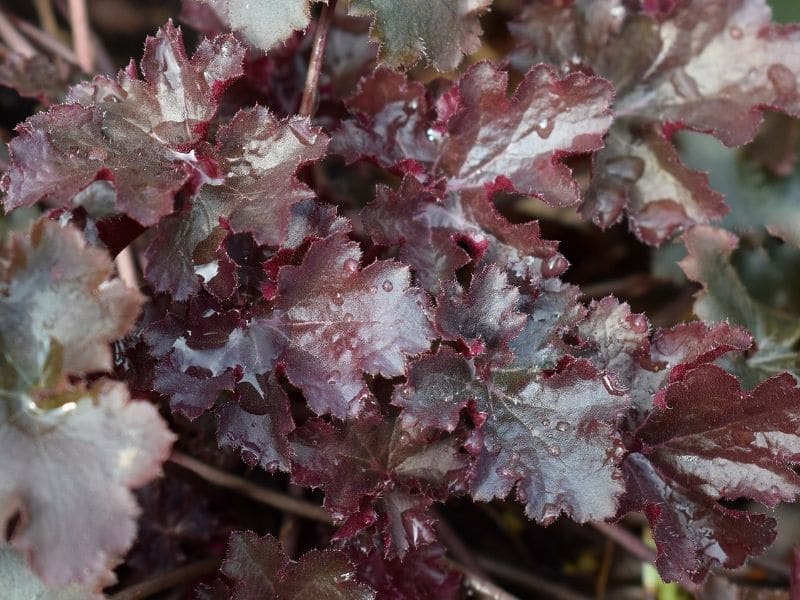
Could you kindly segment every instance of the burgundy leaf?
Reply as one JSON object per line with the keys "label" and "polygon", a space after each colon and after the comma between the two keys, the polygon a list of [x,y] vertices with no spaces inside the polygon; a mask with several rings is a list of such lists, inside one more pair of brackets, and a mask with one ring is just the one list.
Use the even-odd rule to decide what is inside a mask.
{"label": "burgundy leaf", "polygon": [[362,213],[362,220],[367,230],[379,245],[400,246],[400,258],[412,267],[421,286],[433,293],[441,292],[441,282],[453,280],[456,270],[465,264],[470,256],[460,245],[467,246],[483,266],[487,267],[493,263],[507,271],[512,277],[539,287],[543,281],[560,275],[568,266],[568,262],[557,252],[557,244],[541,238],[538,223],[513,224],[497,212],[489,197],[482,192],[466,194],[447,194],[443,199],[440,193],[425,187],[411,176],[405,176],[397,193],[379,186],[376,200],[368,205]]}
{"label": "burgundy leaf", "polygon": [[767,380],[749,393],[743,391],[736,379],[718,367],[706,364],[681,374],[656,398],[655,409],[635,434],[641,449],[626,459],[627,496],[623,504],[626,510],[643,510],[647,512],[659,547],[659,571],[666,579],[700,581],[716,563],[731,569],[740,566],[748,556],[762,551],[774,538],[774,520],[762,515],[724,509],[716,500],[749,498],[772,507],[781,501],[793,501],[800,491],[800,478],[790,466],[800,458],[800,438],[797,433],[800,422],[800,393],[792,376],[785,374]]}
{"label": "burgundy leaf", "polygon": [[311,245],[301,266],[286,266],[280,270],[275,315],[268,322],[290,340],[282,356],[288,378],[304,392],[311,407],[319,414],[327,412],[343,417],[358,406],[350,403],[366,389],[362,373],[380,374],[387,377],[403,375],[407,356],[427,351],[433,334],[428,318],[425,295],[410,286],[410,275],[407,267],[388,261],[376,262],[359,271],[361,255],[358,245],[338,234]]}
{"label": "burgundy leaf", "polygon": [[[295,177],[299,166],[323,157],[327,143],[327,137],[311,125],[307,118],[295,117],[279,120],[262,107],[241,110],[217,135],[217,145],[213,153],[219,176],[205,179],[205,184],[186,213],[168,216],[157,226],[155,237],[147,252],[149,261],[145,274],[156,286],[159,291],[170,291],[176,299],[184,299],[199,289],[198,275],[203,273],[204,266],[213,263],[206,247],[219,239],[225,228],[238,233],[252,233],[258,243],[279,246],[297,237],[298,232],[308,228],[306,215],[309,208],[297,207],[300,203],[314,197],[313,192]],[[328,223],[330,229],[341,230],[341,223]]]}
{"label": "burgundy leaf", "polygon": [[288,436],[294,428],[289,409],[289,401],[286,394],[277,382],[270,380],[263,386],[268,388],[266,392],[261,392],[247,382],[242,382],[236,386],[238,401],[230,400],[225,402],[215,410],[220,420],[217,434],[220,445],[238,449],[243,461],[250,466],[258,466],[269,472],[277,470],[289,471],[291,452],[288,440]]}
{"label": "burgundy leaf", "polygon": [[331,413],[342,418],[360,411],[367,391],[364,372],[392,377],[404,374],[407,356],[427,351],[434,335],[429,321],[426,296],[410,286],[408,267],[389,261],[375,262],[360,271],[361,253],[357,245],[338,234],[311,244],[300,266],[286,265],[279,270],[274,308],[270,314],[253,319],[247,326],[237,326],[233,331],[221,332],[221,343],[209,348],[197,348],[183,335],[174,342],[173,359],[179,370],[185,374],[192,367],[206,370],[212,377],[219,377],[228,369],[241,368],[255,389],[260,389],[254,377],[268,374],[279,361],[291,382],[301,389],[312,409],[319,414]]}
{"label": "burgundy leaf", "polygon": [[443,339],[461,342],[470,357],[477,356],[481,364],[492,367],[502,366],[514,360],[508,343],[519,334],[526,322],[526,316],[518,311],[519,292],[517,288],[509,286],[505,274],[493,265],[474,275],[469,291],[464,291],[456,281],[448,282],[437,300],[435,319],[437,328]]}
{"label": "burgundy leaf", "polygon": [[114,182],[119,209],[144,225],[152,225],[162,216],[173,211],[174,196],[189,180],[196,168],[194,148],[203,138],[216,111],[217,99],[226,85],[241,74],[243,51],[230,36],[203,41],[191,59],[187,59],[181,34],[170,22],[153,38],[148,39],[141,64],[144,80],[137,79],[135,64],[119,74],[117,81],[102,77],[72,88],[66,104],[56,106],[46,113],[38,113],[18,127],[19,135],[10,144],[12,164],[2,183],[7,194],[6,208],[28,205],[43,199],[59,204],[68,204],[76,194],[98,178]]}
{"label": "burgundy leaf", "polygon": [[441,137],[441,133],[432,128],[430,122],[432,118],[431,110],[424,86],[417,82],[408,80],[404,75],[384,68],[380,68],[362,80],[356,93],[347,100],[346,105],[355,120],[346,120],[333,135],[331,151],[342,155],[350,162],[366,156],[387,169],[406,161],[412,161],[419,165],[428,165],[435,161],[437,150],[436,139]]}
{"label": "burgundy leaf", "polygon": [[482,442],[474,448],[477,459],[470,492],[478,501],[506,497],[514,487],[530,518],[550,524],[562,511],[579,522],[612,516],[616,512],[617,498],[623,491],[618,465],[624,449],[615,428],[616,419],[628,407],[620,392],[610,393],[589,361],[566,359],[559,373],[545,379],[537,366],[518,362],[495,373],[489,384],[474,376],[474,366],[446,351],[433,358],[424,357],[412,367],[408,383],[400,388],[392,401],[404,408],[403,422],[423,427],[430,425],[452,430],[460,408],[472,402],[481,422]]}
{"label": "burgundy leaf", "polygon": [[269,535],[260,538],[252,532],[234,532],[231,536],[226,557],[221,569],[226,578],[234,584],[229,600],[298,600],[308,598],[323,600],[365,600],[374,598],[374,593],[365,585],[356,581],[353,568],[344,553],[336,551],[311,551],[302,556],[298,562],[291,561],[285,554],[278,540]]}
{"label": "burgundy leaf", "polygon": [[402,557],[412,548],[431,542],[434,537],[433,521],[427,510],[432,501],[465,491],[470,463],[467,456],[458,450],[463,441],[454,435],[443,436],[424,429],[405,430],[401,422],[392,422],[374,414],[367,414],[341,425],[331,425],[320,420],[310,421],[294,433],[292,446],[296,457],[292,475],[298,484],[324,488],[325,492],[325,507],[342,527],[337,535],[343,538],[351,537],[364,527],[376,524],[383,535],[386,554]]}
{"label": "burgundy leaf", "polygon": [[451,94],[458,107],[454,115],[448,118],[438,165],[450,178],[447,188],[455,190],[480,188],[492,184],[499,178],[506,180],[519,192],[540,196],[548,205],[559,207],[573,205],[579,202],[579,190],[570,170],[561,160],[569,155],[593,152],[603,147],[603,137],[612,123],[611,110],[612,90],[607,81],[575,73],[562,79],[548,66],[538,65],[529,71],[510,100],[507,96],[508,76],[489,63],[483,62],[473,66],[464,74]]}
{"label": "burgundy leaf", "polygon": [[435,598],[439,600],[456,600],[462,598],[462,574],[450,566],[447,560],[445,548],[437,543],[430,544],[418,549],[411,550],[402,558],[385,559],[381,539],[377,536],[370,537],[362,535],[346,544],[344,549],[356,566],[356,572],[359,580],[369,585],[376,593],[376,600],[406,600],[410,598]]}
{"label": "burgundy leaf", "polygon": [[616,106],[618,119],[609,138],[609,147],[598,155],[598,169],[582,212],[604,228],[614,223],[628,210],[632,230],[645,242],[658,245],[670,237],[675,230],[721,218],[727,211],[720,195],[710,190],[706,176],[683,166],[667,137],[679,127],[712,133],[730,147],[751,142],[762,119],[762,108],[772,108],[800,116],[799,63],[793,58],[800,39],[797,27],[774,25],[766,0],[689,0],[664,6],[645,3],[640,7],[618,0],[574,0],[566,3],[550,0],[527,7],[510,28],[521,44],[514,61],[521,69],[543,60],[570,70],[592,71],[613,81],[618,92]]}

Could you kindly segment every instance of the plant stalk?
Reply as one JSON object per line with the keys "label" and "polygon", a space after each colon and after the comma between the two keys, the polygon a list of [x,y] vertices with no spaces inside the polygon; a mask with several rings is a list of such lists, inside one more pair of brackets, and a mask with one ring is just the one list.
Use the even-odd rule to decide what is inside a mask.
{"label": "plant stalk", "polygon": [[328,4],[323,6],[317,25],[303,94],[299,110],[299,115],[311,117],[316,112],[319,92],[318,88],[328,34],[335,11],[337,0],[328,0]]}

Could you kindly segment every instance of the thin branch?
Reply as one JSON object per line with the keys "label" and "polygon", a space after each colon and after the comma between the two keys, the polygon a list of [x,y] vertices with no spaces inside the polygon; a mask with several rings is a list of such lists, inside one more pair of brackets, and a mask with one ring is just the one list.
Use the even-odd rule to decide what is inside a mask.
{"label": "thin branch", "polygon": [[602,560],[595,583],[595,596],[596,600],[604,600],[607,596],[607,591],[609,578],[613,561],[615,546],[613,540],[607,539]]}
{"label": "thin branch", "polygon": [[78,65],[78,61],[77,57],[70,47],[65,44],[59,39],[40,29],[31,23],[18,17],[11,15],[12,22],[23,32],[36,43],[54,54],[59,56],[68,62],[74,65]]}
{"label": "thin branch", "polygon": [[225,488],[258,502],[311,520],[328,524],[332,524],[332,520],[328,513],[322,507],[304,500],[293,498],[283,493],[262,487],[247,480],[206,464],[194,458],[177,451],[174,451],[169,461],[194,473],[203,479],[216,486]]}
{"label": "thin branch", "polygon": [[572,591],[557,583],[547,580],[528,571],[517,568],[492,558],[478,555],[477,559],[482,568],[494,576],[533,591],[540,597],[552,598],[556,600],[591,600],[587,597]]}
{"label": "thin branch", "polygon": [[69,19],[72,31],[73,48],[79,64],[82,70],[87,73],[92,73],[94,70],[94,51],[91,36],[86,0],[69,0],[68,6],[69,10]]}
{"label": "thin branch", "polygon": [[4,11],[0,10],[0,37],[11,49],[28,58],[35,56],[37,52],[33,45],[17,30],[8,18]]}
{"label": "thin branch", "polygon": [[180,567],[172,571],[160,574],[129,587],[109,596],[109,600],[142,600],[182,584],[188,583],[215,572],[219,567],[221,560],[217,558],[203,560]]}
{"label": "thin branch", "polygon": [[472,551],[464,542],[459,535],[449,524],[444,518],[439,511],[432,509],[432,513],[436,520],[436,525],[440,540],[450,552],[454,558],[470,570],[483,578],[487,578],[487,575],[478,563]]}
{"label": "thin branch", "polygon": [[58,35],[59,29],[53,8],[50,0],[34,0],[35,7],[39,20],[44,32],[54,37]]}
{"label": "thin branch", "polygon": [[655,563],[656,557],[656,551],[648,546],[640,539],[619,525],[602,522],[592,522],[591,525],[606,537],[612,540],[635,557],[644,562]]}
{"label": "thin branch", "polygon": [[489,600],[519,600],[517,597],[507,592],[481,575],[473,571],[469,568],[457,562],[448,560],[449,565],[463,574],[467,585],[480,595]]}
{"label": "thin branch", "polygon": [[316,29],[315,38],[312,50],[303,94],[298,114],[305,116],[313,116],[318,102],[318,88],[328,34],[338,0],[328,0],[328,5],[323,5]]}
{"label": "thin branch", "polygon": [[139,276],[130,247],[126,247],[115,257],[115,264],[118,276],[130,288],[136,290],[140,289]]}

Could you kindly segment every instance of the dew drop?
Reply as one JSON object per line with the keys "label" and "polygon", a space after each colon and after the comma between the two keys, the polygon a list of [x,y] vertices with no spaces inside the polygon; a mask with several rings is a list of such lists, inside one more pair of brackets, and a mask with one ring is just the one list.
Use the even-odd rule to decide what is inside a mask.
{"label": "dew drop", "polygon": [[335,371],[331,371],[328,375],[327,383],[330,385],[335,385],[338,383],[340,376],[341,378],[341,373],[337,370],[333,370]]}
{"label": "dew drop", "polygon": [[561,452],[560,448],[557,446],[551,446],[548,448],[548,452],[551,456],[556,457],[560,456]]}
{"label": "dew drop", "polygon": [[391,281],[387,280],[385,280],[382,285],[382,289],[386,292],[391,292],[393,289],[393,285]]}
{"label": "dew drop", "polygon": [[358,269],[358,261],[352,258],[347,258],[343,264],[345,271],[351,274],[356,272]]}
{"label": "dew drop", "polygon": [[797,90],[797,81],[791,70],[783,64],[775,63],[768,68],[767,75],[778,94],[787,96],[796,94]]}
{"label": "dew drop", "polygon": [[631,314],[627,319],[633,331],[638,334],[642,334],[647,333],[648,329],[648,323],[647,319],[644,315],[640,314]]}
{"label": "dew drop", "polygon": [[258,448],[252,444],[247,442],[243,442],[240,447],[240,454],[241,458],[248,466],[252,466],[256,465],[259,461],[260,453]]}
{"label": "dew drop", "polygon": [[535,128],[536,133],[543,139],[547,139],[551,134],[553,130],[554,126],[554,121],[543,117],[536,125]]}
{"label": "dew drop", "polygon": [[344,304],[344,299],[342,295],[343,294],[336,292],[333,298],[334,305],[341,306]]}
{"label": "dew drop", "polygon": [[369,293],[375,295],[373,294],[377,294],[378,289],[374,286],[371,286],[368,290]]}
{"label": "dew drop", "polygon": [[549,427],[551,423],[552,422],[548,419],[542,419],[541,424],[545,427]]}
{"label": "dew drop", "polygon": [[741,28],[737,26],[731,26],[729,30],[730,36],[734,39],[741,39],[743,36],[743,32]]}
{"label": "dew drop", "polygon": [[497,468],[496,471],[497,475],[505,479],[516,479],[516,475],[513,470],[507,467]]}
{"label": "dew drop", "polygon": [[334,579],[336,584],[341,584],[346,583],[351,581],[355,578],[355,574],[351,572],[347,572],[335,576]]}
{"label": "dew drop", "polygon": [[429,141],[437,143],[442,140],[442,133],[432,128],[429,128],[426,133],[427,137]]}
{"label": "dew drop", "polygon": [[399,439],[399,443],[402,445],[407,445],[411,440],[409,433],[404,431],[400,434]]}
{"label": "dew drop", "polygon": [[548,259],[542,266],[542,275],[546,278],[550,278],[559,276],[566,270],[569,265],[568,261],[560,254],[555,254]]}
{"label": "dew drop", "polygon": [[344,316],[344,320],[347,322],[352,322],[354,319],[354,315],[351,313],[347,312]]}
{"label": "dew drop", "polygon": [[570,426],[568,422],[564,421],[559,421],[556,425],[556,429],[561,432],[564,432],[568,430]]}

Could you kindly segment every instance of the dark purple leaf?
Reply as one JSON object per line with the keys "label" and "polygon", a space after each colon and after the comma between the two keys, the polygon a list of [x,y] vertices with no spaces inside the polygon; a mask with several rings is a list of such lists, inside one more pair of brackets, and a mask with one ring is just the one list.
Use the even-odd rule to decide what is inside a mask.
{"label": "dark purple leaf", "polygon": [[793,501],[800,491],[800,479],[790,465],[800,459],[800,393],[792,376],[785,374],[767,380],[749,393],[743,391],[735,378],[716,366],[707,364],[677,375],[674,381],[657,396],[654,410],[635,433],[639,450],[628,457],[625,463],[627,492],[622,511],[643,510],[648,514],[659,549],[658,569],[665,579],[701,581],[716,563],[731,569],[740,566],[749,555],[760,553],[774,540],[775,521],[763,515],[724,508],[716,500],[749,498],[772,507],[781,501]]}

